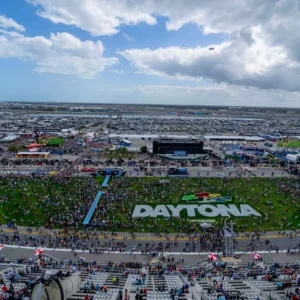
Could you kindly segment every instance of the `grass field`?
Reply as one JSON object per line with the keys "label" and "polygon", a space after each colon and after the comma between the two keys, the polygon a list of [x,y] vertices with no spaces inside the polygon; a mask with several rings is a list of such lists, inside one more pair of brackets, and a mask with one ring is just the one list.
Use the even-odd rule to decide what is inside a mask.
{"label": "grass field", "polygon": [[[259,229],[272,230],[300,228],[300,222],[298,218],[300,207],[298,203],[300,197],[299,183],[297,179],[283,178],[234,178],[227,180],[216,178],[167,178],[169,183],[163,185],[159,183],[161,178],[125,178],[112,178],[104,198],[100,200],[99,206],[104,206],[107,212],[102,215],[98,207],[92,221],[98,224],[109,224],[108,230],[125,231],[152,231],[187,232],[199,230],[199,223],[191,222],[191,220],[207,220],[207,218],[197,214],[195,218],[187,219],[187,213],[183,211],[180,218],[131,218],[135,205],[140,204],[147,204],[153,206],[160,204],[171,204],[176,205],[185,203],[181,200],[182,196],[204,191],[233,197],[232,205],[248,204],[261,213],[262,217],[232,217],[236,231],[250,231]],[[95,179],[91,178],[71,178],[64,182],[52,178],[42,179],[29,179],[21,178],[17,180],[6,178],[0,178],[0,221],[3,225],[14,219],[16,220],[18,225],[39,226],[49,225],[60,228],[66,226],[76,226],[80,229],[83,220],[103,180],[103,177]],[[225,217],[215,217],[215,224],[219,224],[224,221]]]}
{"label": "grass field", "polygon": [[290,140],[288,141],[279,141],[278,143],[278,147],[294,148],[300,148],[300,140]]}
{"label": "grass field", "polygon": [[9,177],[5,178],[0,178],[0,224],[7,224],[12,220],[16,220],[17,225],[62,227],[81,225],[84,218],[96,193],[99,189],[99,184],[91,178],[70,178],[65,181],[56,180],[54,177],[50,177],[42,179],[18,178]]}
{"label": "grass field", "polygon": [[[159,178],[122,178],[120,179],[114,178],[108,189],[110,193],[123,195],[115,202],[112,197],[108,197],[108,215],[102,216],[98,213],[95,218],[96,223],[102,219],[109,222],[111,227],[115,230],[151,231],[187,232],[199,229],[199,223],[191,222],[191,220],[205,220],[209,219],[199,214],[194,218],[187,218],[187,213],[183,211],[180,218],[171,218],[167,219],[162,217],[154,218],[141,218],[131,219],[132,212],[137,204],[147,204],[153,207],[159,204],[187,204],[181,200],[183,196],[203,191],[214,193],[219,193],[224,196],[233,196],[232,202],[225,204],[236,204],[238,208],[240,204],[248,204],[260,213],[263,217],[231,217],[235,224],[235,229],[239,231],[244,231],[255,230],[259,228],[267,230],[277,230],[291,228],[300,228],[300,221],[296,220],[300,209],[298,204],[299,194],[298,182],[296,180],[280,178],[253,178],[249,179],[243,178],[233,178],[228,180],[213,178],[176,178],[168,179],[170,183],[166,185],[159,185]],[[223,223],[225,219],[224,217],[213,218],[216,224]]]}
{"label": "grass field", "polygon": [[47,143],[47,145],[51,146],[54,145],[62,145],[64,143],[64,139],[62,138],[61,138],[57,137],[59,138],[54,138],[50,139]]}

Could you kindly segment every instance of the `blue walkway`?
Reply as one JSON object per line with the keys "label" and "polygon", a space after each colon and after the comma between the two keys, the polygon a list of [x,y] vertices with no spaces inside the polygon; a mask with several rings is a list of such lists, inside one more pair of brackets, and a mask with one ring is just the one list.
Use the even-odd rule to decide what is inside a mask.
{"label": "blue walkway", "polygon": [[112,175],[106,175],[106,176],[102,184],[102,187],[107,187],[108,186],[108,182],[111,176]]}
{"label": "blue walkway", "polygon": [[103,193],[102,191],[99,191],[94,200],[89,210],[89,211],[84,220],[83,225],[88,225],[96,208],[101,197]]}

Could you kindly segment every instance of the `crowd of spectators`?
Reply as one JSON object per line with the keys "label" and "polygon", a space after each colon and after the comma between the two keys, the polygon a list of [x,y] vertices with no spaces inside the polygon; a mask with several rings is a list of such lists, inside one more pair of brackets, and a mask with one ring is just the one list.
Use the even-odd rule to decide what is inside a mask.
{"label": "crowd of spectators", "polygon": [[[150,231],[159,232],[170,231],[191,233],[199,231],[199,224],[190,222],[182,218],[165,218],[163,222],[160,218],[143,218],[142,223],[139,218],[132,218],[132,212],[136,204],[170,204],[183,195],[201,191],[207,191],[229,195],[234,199],[238,199],[238,202],[261,206],[268,207],[268,211],[261,217],[250,216],[244,223],[235,223],[235,229],[240,232],[249,231],[249,225],[257,227],[267,223],[269,227],[278,227],[275,215],[279,209],[283,213],[280,224],[281,229],[286,228],[290,228],[294,224],[293,219],[297,219],[297,216],[300,211],[300,207],[297,201],[299,194],[299,182],[297,179],[276,177],[270,178],[262,183],[257,180],[244,179],[239,183],[228,178],[216,181],[212,181],[208,179],[202,178],[200,182],[196,180],[192,183],[191,180],[186,181],[182,178],[178,181],[172,181],[168,183],[161,183],[157,180],[145,180],[141,178],[130,178],[126,177],[119,178],[111,182],[97,209],[91,225],[106,230],[110,228],[117,231],[121,229],[123,230],[145,232]],[[213,224],[222,225],[218,220]],[[116,217],[121,213],[123,217]]]}
{"label": "crowd of spectators", "polygon": [[18,225],[27,225],[32,226],[41,225],[49,228],[58,227],[71,227],[75,228],[80,225],[88,210],[99,188],[97,182],[92,178],[52,177],[44,177],[20,176],[11,175],[9,176],[0,176],[0,204],[6,213],[2,216],[2,223],[8,223],[14,219]]}
{"label": "crowd of spectators", "polygon": [[[162,279],[171,274],[180,276],[185,283],[181,287],[168,289],[163,283],[156,287],[157,292],[169,291],[171,299],[175,299],[182,294],[188,293],[190,286],[194,286],[197,281],[202,282],[204,281],[209,283],[208,294],[215,292],[219,294],[220,299],[231,299],[228,295],[225,283],[234,281],[247,280],[254,281],[258,279],[267,282],[275,282],[274,291],[284,291],[286,299],[297,299],[300,295],[300,265],[296,263],[294,264],[283,264],[275,263],[271,265],[262,265],[254,261],[249,261],[248,265],[244,265],[232,267],[225,262],[219,260],[214,262],[209,261],[205,262],[199,262],[191,267],[184,267],[167,263],[162,261],[155,264],[145,263],[145,264],[134,262],[126,261],[119,263],[112,262],[104,263],[93,261],[88,261],[82,258],[60,261],[45,257],[39,255],[39,258],[31,259],[33,258],[21,257],[14,261],[1,257],[0,267],[3,268],[0,272],[0,282],[1,288],[0,299],[27,299],[30,295],[31,290],[34,284],[39,281],[45,271],[50,268],[58,270],[57,277],[59,279],[69,276],[73,273],[79,271],[93,276],[99,272],[106,272],[114,274],[118,274],[122,273],[125,278],[130,274],[135,274],[132,280],[132,286],[137,286],[137,291],[136,295],[144,295],[148,293],[145,284],[147,274],[156,274]],[[95,284],[91,281],[87,280],[82,287],[82,291],[108,292],[109,286]],[[118,277],[114,276],[111,281],[118,286]],[[25,284],[22,288],[16,288],[21,281]],[[8,263],[12,264],[11,268]],[[122,290],[121,295],[125,292]],[[1,266],[5,263],[5,267]]]}

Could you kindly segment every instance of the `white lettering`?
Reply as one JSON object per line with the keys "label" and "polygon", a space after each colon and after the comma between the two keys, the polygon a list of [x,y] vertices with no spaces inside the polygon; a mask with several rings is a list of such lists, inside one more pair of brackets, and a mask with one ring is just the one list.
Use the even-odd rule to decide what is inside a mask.
{"label": "white lettering", "polygon": [[148,217],[156,217],[160,216],[167,217],[179,217],[183,209],[187,209],[187,217],[196,217],[195,209],[198,209],[199,214],[208,217],[218,217],[216,216],[228,217],[231,215],[238,217],[246,217],[251,215],[258,216],[262,215],[250,206],[246,204],[240,204],[240,211],[236,205],[231,204],[227,206],[222,204],[215,205],[204,204],[202,205],[177,205],[177,208],[173,205],[157,205],[154,209],[148,205],[136,205],[132,214],[132,218]]}
{"label": "white lettering", "polygon": [[150,216],[154,217],[161,216],[166,217],[170,217],[170,214],[165,205],[157,205],[154,209],[152,215]]}
{"label": "white lettering", "polygon": [[195,214],[195,209],[199,208],[198,207],[197,205],[186,205],[185,208],[187,209],[187,213],[188,217],[193,217],[197,216]]}
{"label": "white lettering", "polygon": [[241,204],[240,206],[241,212],[241,216],[251,216],[249,215],[261,216],[261,214],[259,213],[250,206],[247,204]]}
{"label": "white lettering", "polygon": [[[198,208],[199,213],[204,216],[209,217],[215,217],[219,215],[219,211],[218,208],[212,205],[200,205]],[[209,211],[206,210],[211,210]]]}
{"label": "white lettering", "polygon": [[229,217],[230,215],[228,214],[230,214],[237,217],[242,216],[240,212],[236,206],[237,205],[234,205],[230,204],[228,208],[226,205],[219,204],[221,205],[217,205],[219,212],[220,215],[224,217]]}
{"label": "white lettering", "polygon": [[132,215],[132,218],[145,217],[152,216],[153,212],[153,208],[151,206],[147,205],[136,205]]}
{"label": "white lettering", "polygon": [[187,207],[185,206],[187,205],[179,205],[176,207],[173,206],[175,205],[167,205],[168,209],[170,209],[171,213],[172,213],[172,217],[180,217],[180,214],[181,210],[182,210]]}

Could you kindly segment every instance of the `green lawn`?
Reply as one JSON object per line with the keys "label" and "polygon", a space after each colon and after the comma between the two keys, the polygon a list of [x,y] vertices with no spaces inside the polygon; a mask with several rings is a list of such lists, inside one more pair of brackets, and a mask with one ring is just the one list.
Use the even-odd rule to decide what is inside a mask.
{"label": "green lawn", "polygon": [[60,227],[81,225],[84,218],[89,208],[91,203],[100,187],[98,183],[91,178],[70,178],[63,182],[52,177],[44,179],[37,179],[21,178],[17,179],[10,177],[5,178],[0,178],[0,223],[5,224],[15,219],[18,225],[39,226],[46,226]]}
{"label": "green lawn", "polygon": [[[135,205],[140,204],[147,204],[153,206],[160,204],[187,204],[181,200],[183,196],[201,192],[219,193],[223,196],[231,196],[233,201],[228,204],[234,204],[238,206],[242,204],[248,204],[261,213],[262,217],[232,217],[236,231],[251,231],[260,228],[267,230],[275,230],[299,228],[300,224],[298,217],[300,210],[299,201],[300,197],[299,180],[288,178],[234,178],[230,179],[210,178],[166,178],[170,182],[163,186],[159,182],[162,178],[118,178],[114,177],[110,182],[105,195],[100,201],[100,205],[105,205],[108,212],[101,216],[97,208],[93,221],[104,221],[109,225],[109,230],[128,231],[160,232],[166,230],[170,232],[186,232],[199,230],[199,224],[191,222],[187,217],[187,213],[183,210],[180,218],[131,218]],[[18,225],[40,226],[49,225],[59,228],[67,226],[76,226],[80,228],[83,220],[88,211],[92,201],[101,187],[103,177],[99,177],[95,180],[91,178],[70,178],[65,182],[50,177],[46,179],[31,179],[21,178],[17,180],[9,178],[0,178],[0,223],[5,224],[15,218]],[[215,217],[215,224],[222,224],[225,217]],[[206,220],[207,218],[197,214],[194,219]],[[114,198],[108,195],[119,195]]]}
{"label": "green lawn", "polygon": [[64,139],[62,138],[61,138],[57,137],[59,138],[54,138],[50,139],[47,143],[47,145],[51,146],[54,145],[62,145],[64,143]]}
{"label": "green lawn", "polygon": [[[249,179],[243,178],[233,178],[228,180],[213,178],[176,178],[168,179],[171,184],[165,185],[158,185],[160,178],[114,178],[108,189],[112,194],[119,193],[123,195],[122,200],[114,201],[108,200],[109,204],[108,215],[104,216],[96,215],[95,219],[108,221],[114,230],[153,231],[186,232],[199,229],[199,224],[191,222],[191,219],[199,219],[203,220],[210,219],[201,215],[196,211],[196,218],[188,218],[185,210],[182,211],[180,219],[176,218],[172,218],[166,219],[162,217],[154,218],[139,218],[131,219],[132,213],[136,204],[147,204],[153,207],[159,204],[187,204],[181,200],[183,196],[204,191],[212,193],[219,193],[224,196],[232,196],[233,200],[225,204],[236,204],[238,208],[240,204],[248,204],[260,213],[263,217],[231,217],[235,224],[235,229],[239,231],[244,231],[254,230],[260,228],[267,230],[276,230],[300,227],[300,223],[297,219],[300,207],[298,203],[299,195],[298,182],[293,179],[275,178],[277,179],[265,178],[253,178]],[[217,225],[225,220],[223,216],[214,218]]]}
{"label": "green lawn", "polygon": [[279,141],[278,143],[278,147],[296,148],[300,148],[300,140],[290,140],[288,141]]}
{"label": "green lawn", "polygon": [[95,177],[96,182],[97,182],[101,185],[104,180],[105,177],[103,176],[99,176]]}

